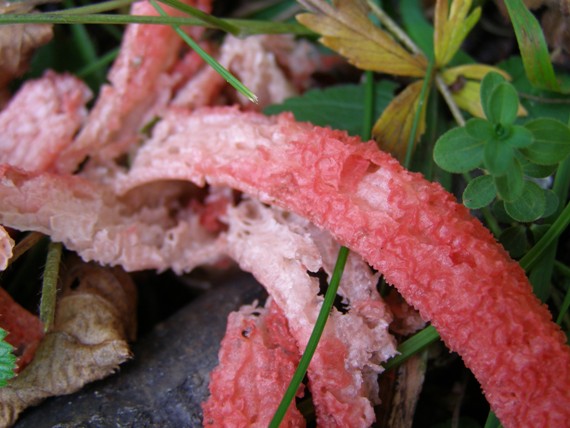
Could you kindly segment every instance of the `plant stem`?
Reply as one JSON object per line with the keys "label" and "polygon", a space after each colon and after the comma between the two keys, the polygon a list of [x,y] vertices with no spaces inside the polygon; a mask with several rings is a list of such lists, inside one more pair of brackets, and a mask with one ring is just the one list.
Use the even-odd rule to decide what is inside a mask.
{"label": "plant stem", "polygon": [[[277,428],[283,419],[305,375],[321,336],[332,308],[348,256],[349,250],[345,247],[341,247],[338,254],[333,273],[323,304],[319,312],[316,322],[305,350],[291,381],[279,405],[269,426],[271,428]],[[373,115],[374,109],[374,73],[370,71],[365,71],[365,92],[364,107],[363,126],[361,136],[363,141],[370,140],[374,117]]]}
{"label": "plant stem", "polygon": [[40,304],[40,319],[44,326],[44,331],[47,332],[52,328],[54,321],[55,315],[57,288],[59,269],[62,252],[62,244],[58,243],[50,242],[47,255],[43,278],[42,292]]}
{"label": "plant stem", "polygon": [[465,126],[465,119],[464,119],[447,86],[439,74],[435,76],[436,85],[442,95],[448,106],[451,112],[454,119],[459,126]]}
{"label": "plant stem", "polygon": [[278,428],[288,409],[304,377],[323,331],[328,317],[333,305],[344,268],[349,252],[346,247],[341,247],[330,283],[328,288],[320,311],[306,348],[290,383],[269,426],[271,428]]}
{"label": "plant stem", "polygon": [[96,4],[78,7],[68,8],[60,11],[50,12],[48,13],[55,14],[95,14],[114,10],[122,8],[131,5],[135,0],[113,0],[109,1],[103,2]]}
{"label": "plant stem", "polygon": [[[198,44],[176,25],[172,25],[173,28],[182,39],[195,51],[199,54],[201,58],[219,74],[232,86],[239,92],[253,102],[258,103],[257,96],[218,62],[200,47]],[[161,6],[154,0],[150,0],[150,2],[158,11],[162,17],[168,16]]]}
{"label": "plant stem", "polygon": [[408,35],[404,32],[394,20],[389,16],[372,0],[367,0],[367,3],[370,8],[372,12],[378,19],[384,27],[398,39],[407,49],[413,53],[418,54],[424,55],[424,54]]}
{"label": "plant stem", "polygon": [[[74,24],[70,26],[76,46],[78,47],[79,53],[84,63],[89,64],[96,62],[98,58],[95,46],[94,47],[93,41],[89,36],[84,24]],[[105,77],[101,69],[95,69],[93,73],[98,88],[104,81]],[[64,1],[64,5],[69,8],[73,7],[73,1],[71,0]]]}
{"label": "plant stem", "polygon": [[383,366],[386,371],[393,369],[401,364],[410,357],[441,338],[434,327],[430,325],[426,327],[406,340],[398,346],[399,355],[396,356],[387,361]]}
{"label": "plant stem", "polygon": [[39,232],[31,232],[25,236],[14,248],[12,256],[8,262],[8,267],[13,263],[21,256],[41,240],[45,236]]}
{"label": "plant stem", "polygon": [[160,2],[168,5],[176,9],[186,13],[204,22],[209,24],[214,27],[229,33],[233,35],[238,35],[240,32],[239,28],[221,19],[217,18],[202,11],[196,8],[192,7],[177,0],[159,0]]}
{"label": "plant stem", "polygon": [[[186,17],[158,16],[128,15],[124,14],[68,14],[60,12],[25,14],[8,14],[0,15],[0,25],[28,23],[71,24],[77,23],[88,24],[119,24],[123,25],[136,23],[141,24],[196,26],[202,26],[208,28],[216,28],[196,18]],[[241,36],[260,34],[288,34],[310,36],[315,34],[302,25],[294,23],[271,22],[235,19],[222,19],[227,23],[239,28]]]}
{"label": "plant stem", "polygon": [[88,75],[112,62],[117,56],[119,52],[119,48],[115,48],[97,59],[97,60],[87,65],[81,69],[76,72],[76,76],[81,78]]}
{"label": "plant stem", "polygon": [[501,428],[501,426],[500,422],[496,416],[491,410],[485,423],[484,428]]}
{"label": "plant stem", "polygon": [[570,287],[568,287],[563,301],[561,305],[560,309],[556,322],[559,325],[561,325],[564,318],[568,312],[568,311],[570,307]]}
{"label": "plant stem", "polygon": [[520,261],[520,265],[528,272],[536,263],[540,258],[543,253],[553,241],[559,237],[566,228],[570,222],[570,203],[568,203],[560,215],[543,236],[525,255]]}

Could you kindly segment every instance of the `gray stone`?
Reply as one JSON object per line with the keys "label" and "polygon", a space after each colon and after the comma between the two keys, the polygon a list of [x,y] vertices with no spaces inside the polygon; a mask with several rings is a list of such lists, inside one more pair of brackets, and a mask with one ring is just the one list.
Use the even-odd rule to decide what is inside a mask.
{"label": "gray stone", "polygon": [[217,353],[225,330],[228,313],[256,299],[263,298],[263,289],[248,275],[242,275],[215,287],[154,328],[147,336],[133,346],[134,359],[121,366],[120,372],[106,379],[89,385],[77,393],[71,395],[52,398],[37,407],[25,411],[15,426],[19,428],[95,428],[198,427],[202,426],[202,413],[200,405],[208,395],[209,372],[217,365]]}

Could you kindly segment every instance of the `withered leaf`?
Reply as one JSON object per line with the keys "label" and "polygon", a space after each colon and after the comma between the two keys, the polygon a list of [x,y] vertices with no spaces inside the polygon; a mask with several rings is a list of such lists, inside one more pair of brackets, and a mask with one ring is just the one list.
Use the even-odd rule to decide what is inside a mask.
{"label": "withered leaf", "polygon": [[[36,48],[45,44],[53,37],[52,24],[13,24],[0,26],[0,91],[4,88],[10,80],[22,74],[27,68],[29,59]],[[0,6],[0,14],[15,13],[29,13],[32,9],[33,3],[17,1],[19,2],[3,2]]]}
{"label": "withered leaf", "polygon": [[[468,111],[472,116],[484,118],[485,117],[481,103],[480,93],[481,81],[488,72],[495,72],[501,74],[506,80],[511,80],[510,75],[499,68],[482,64],[468,64],[450,68],[444,69],[441,74],[443,81],[447,85],[456,104],[462,109]],[[517,116],[525,116],[527,113],[523,106],[519,103]]]}
{"label": "withered leaf", "polygon": [[[401,93],[397,95],[387,107],[373,127],[372,134],[380,148],[391,153],[401,161],[405,160],[409,140],[412,130],[415,113],[418,106],[423,80],[419,80],[407,86]],[[415,135],[414,144],[416,144],[421,136],[425,131],[425,122],[426,104],[424,104],[421,113],[419,125]]]}
{"label": "withered leaf", "polygon": [[8,385],[0,390],[0,426],[8,426],[13,424],[24,409],[37,404],[47,397],[75,392],[88,383],[102,378],[116,371],[119,364],[131,357],[127,341],[134,339],[136,332],[136,322],[134,318],[136,301],[135,287],[128,275],[119,268],[103,268],[93,264],[78,262],[73,262],[63,278],[62,293],[58,303],[54,328],[46,334],[38,348],[34,359],[18,376],[10,381]]}
{"label": "withered leaf", "polygon": [[367,17],[368,7],[363,0],[345,1],[334,1],[332,5],[323,0],[302,0],[302,4],[313,13],[304,13],[297,16],[298,21],[312,30],[322,35],[320,39],[321,43],[346,57],[350,63],[362,69],[375,71],[403,76],[422,77],[425,73],[427,65],[425,57],[408,52],[388,34],[373,24]]}

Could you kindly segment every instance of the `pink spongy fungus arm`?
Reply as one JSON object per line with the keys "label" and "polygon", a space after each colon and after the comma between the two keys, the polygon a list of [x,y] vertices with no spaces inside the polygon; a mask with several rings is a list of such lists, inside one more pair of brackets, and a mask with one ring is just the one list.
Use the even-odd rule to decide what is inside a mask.
{"label": "pink spongy fungus arm", "polygon": [[290,114],[270,118],[254,113],[242,113],[231,107],[196,111],[171,110],[155,128],[154,135],[139,152],[129,173],[116,189],[122,192],[154,179],[187,179],[199,184],[206,183],[228,185],[305,217],[318,226],[330,231],[340,242],[359,254],[396,286],[407,301],[419,310],[423,318],[432,322],[449,348],[459,353],[478,379],[489,402],[505,427],[525,427],[566,426],[570,417],[570,351],[563,333],[551,320],[550,312],[533,294],[523,270],[512,260],[484,226],[438,184],[428,182],[421,175],[408,172],[393,158],[377,149],[373,142],[365,143],[342,132],[295,122]]}

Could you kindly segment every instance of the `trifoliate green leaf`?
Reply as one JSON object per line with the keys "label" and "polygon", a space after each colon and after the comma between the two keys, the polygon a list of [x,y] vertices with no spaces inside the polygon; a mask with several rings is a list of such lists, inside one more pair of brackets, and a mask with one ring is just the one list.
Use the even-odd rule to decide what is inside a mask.
{"label": "trifoliate green leaf", "polygon": [[[531,84],[528,80],[520,57],[512,56],[498,65],[504,70],[509,73],[513,80],[511,82],[521,96],[521,103],[527,111],[529,120],[539,118],[548,117],[559,120],[566,123],[569,117],[568,106],[568,97],[564,95],[538,89]],[[557,70],[556,78],[567,91],[570,92],[570,74]]]}
{"label": "trifoliate green leaf", "polygon": [[487,110],[485,111],[487,119],[493,123],[505,126],[513,124],[516,118],[519,105],[518,95],[513,86],[505,82],[504,82],[497,85],[492,92],[487,103]]}
{"label": "trifoliate green leaf", "polygon": [[540,165],[550,165],[557,164],[570,154],[570,128],[563,123],[553,119],[545,118],[541,118],[529,122],[524,125],[533,135],[534,141],[531,145],[520,150],[523,155],[527,157],[530,161]]}
{"label": "trifoliate green leaf", "polygon": [[489,175],[482,175],[469,182],[463,194],[463,204],[470,209],[479,209],[488,205],[492,202],[496,195],[496,188],[494,182],[493,177]]}
{"label": "trifoliate green leaf", "polygon": [[518,125],[514,125],[510,127],[507,137],[503,141],[514,148],[521,148],[530,146],[533,142],[533,136],[531,132],[523,126]]}
{"label": "trifoliate green leaf", "polygon": [[489,72],[482,80],[480,90],[480,94],[482,106],[486,117],[489,118],[490,116],[489,112],[491,96],[496,87],[503,83],[507,81],[501,74],[494,72]]}
{"label": "trifoliate green leaf", "polygon": [[519,158],[523,167],[523,173],[527,176],[535,178],[544,178],[548,177],[553,174],[557,170],[557,165],[541,165],[535,164],[531,162],[526,159],[523,161]]}
{"label": "trifoliate green leaf", "polygon": [[558,208],[559,204],[559,199],[555,192],[551,190],[547,189],[543,189],[545,197],[545,210],[542,217],[548,217],[554,214]]}
{"label": "trifoliate green leaf", "polygon": [[501,176],[506,174],[513,164],[515,154],[513,149],[503,141],[493,138],[486,142],[484,146],[484,155],[483,159],[485,168],[493,175],[497,176]]}
{"label": "trifoliate green leaf", "polygon": [[532,222],[542,217],[545,212],[546,206],[546,198],[543,190],[536,183],[529,181],[525,181],[522,194],[519,198],[511,202],[505,202],[505,209],[508,214],[516,220],[520,222]]}
{"label": "trifoliate green leaf", "polygon": [[509,167],[504,175],[494,177],[495,185],[497,189],[497,193],[507,202],[511,202],[517,200],[522,193],[524,185],[524,179],[521,166],[517,159],[513,159],[512,165]]}
{"label": "trifoliate green leaf", "polygon": [[465,125],[465,129],[472,138],[484,141],[488,141],[490,139],[495,137],[495,133],[493,125],[487,120],[479,118],[474,118],[467,121]]}
{"label": "trifoliate green leaf", "polygon": [[454,128],[441,136],[436,143],[434,150],[434,160],[438,166],[447,171],[457,173],[467,172],[480,166],[483,160],[484,142],[471,137],[464,128]]}

